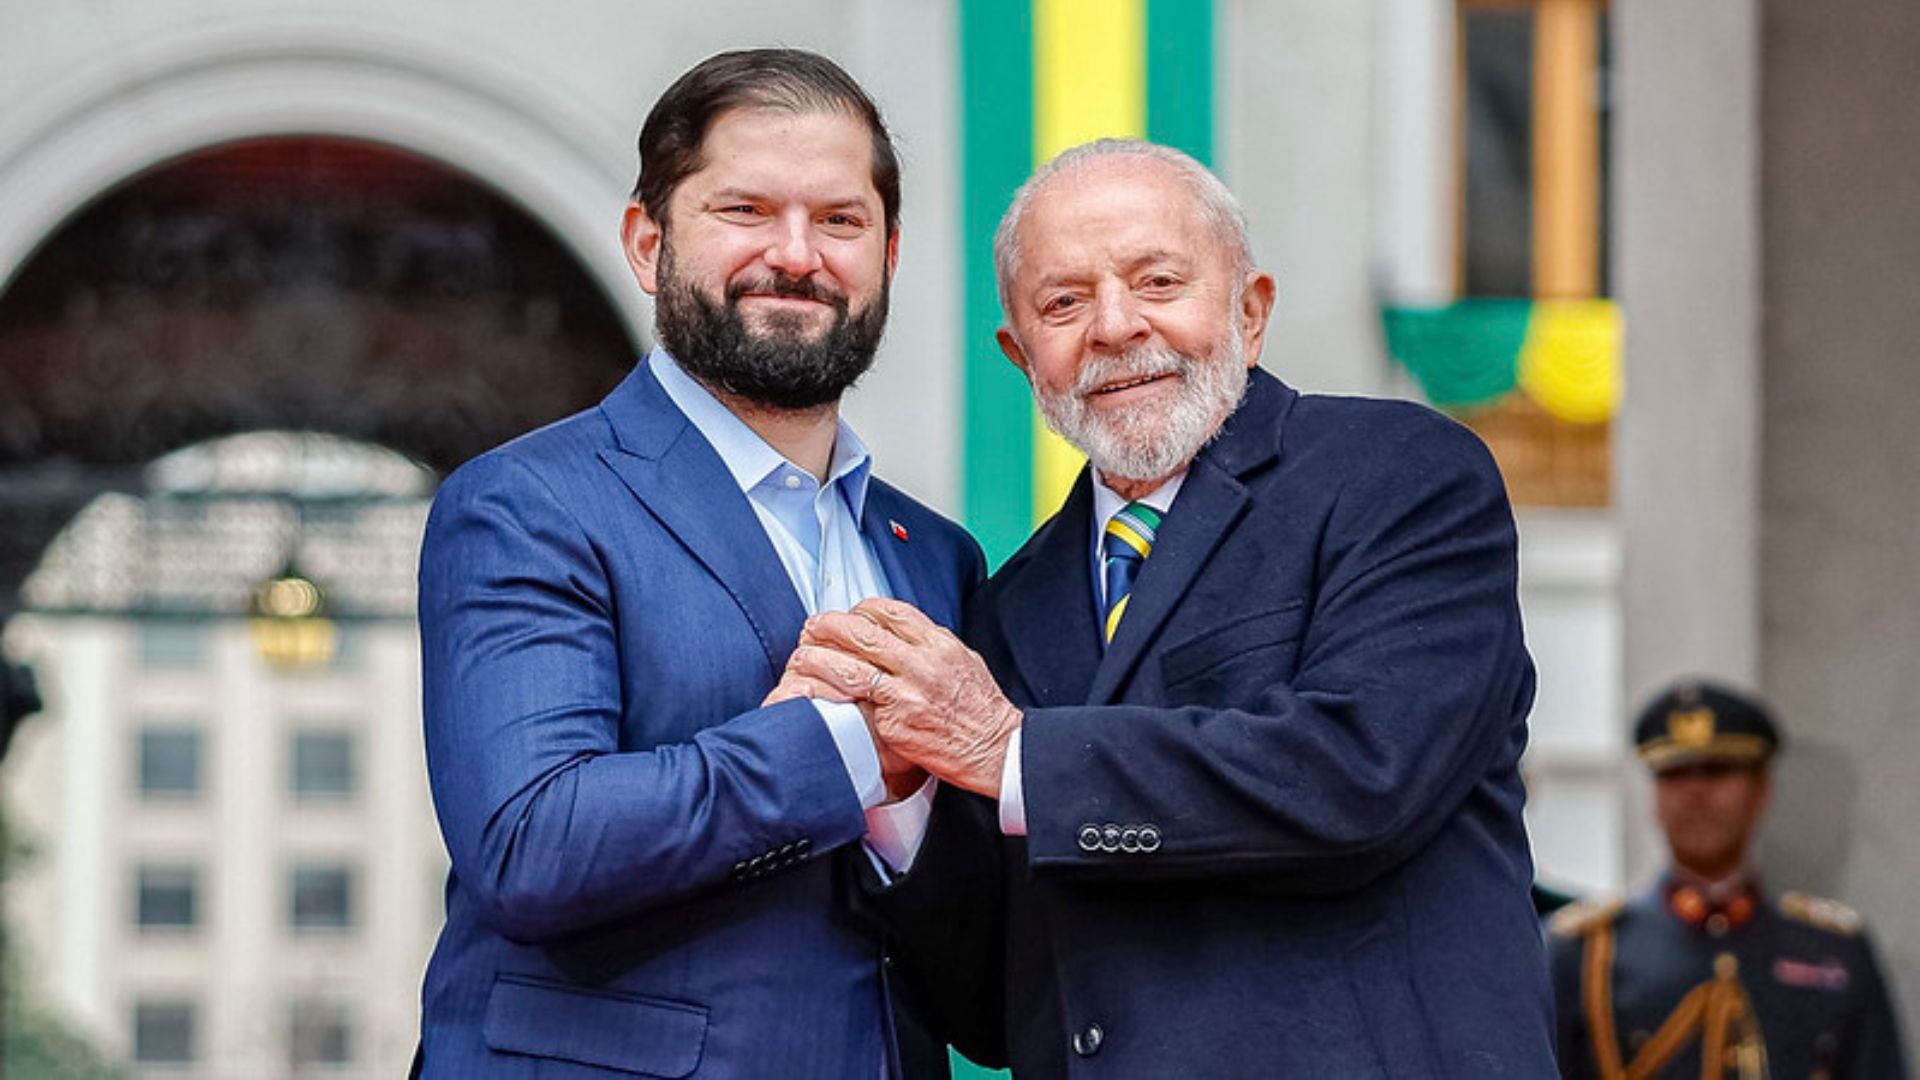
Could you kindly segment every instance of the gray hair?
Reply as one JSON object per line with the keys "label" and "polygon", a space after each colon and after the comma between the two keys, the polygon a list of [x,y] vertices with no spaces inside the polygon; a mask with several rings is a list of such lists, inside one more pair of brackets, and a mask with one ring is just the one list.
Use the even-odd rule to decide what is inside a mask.
{"label": "gray hair", "polygon": [[1245,215],[1232,193],[1217,176],[1188,154],[1171,147],[1135,139],[1103,138],[1067,149],[1037,170],[1015,193],[996,230],[993,245],[998,294],[1003,313],[1011,321],[1011,291],[1020,266],[1019,228],[1037,192],[1057,177],[1089,163],[1111,159],[1155,160],[1172,168],[1189,187],[1203,219],[1214,229],[1221,244],[1233,250],[1236,277],[1244,277],[1253,267],[1251,242]]}

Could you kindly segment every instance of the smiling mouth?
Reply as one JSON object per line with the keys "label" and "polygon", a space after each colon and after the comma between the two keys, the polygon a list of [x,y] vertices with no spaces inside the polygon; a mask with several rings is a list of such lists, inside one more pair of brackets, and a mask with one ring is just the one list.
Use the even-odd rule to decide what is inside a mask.
{"label": "smiling mouth", "polygon": [[742,295],[741,299],[788,304],[802,304],[824,306],[831,306],[830,301],[820,298],[773,292],[750,292]]}
{"label": "smiling mouth", "polygon": [[1095,388],[1090,396],[1098,397],[1126,391],[1176,377],[1179,373],[1169,371],[1114,381]]}

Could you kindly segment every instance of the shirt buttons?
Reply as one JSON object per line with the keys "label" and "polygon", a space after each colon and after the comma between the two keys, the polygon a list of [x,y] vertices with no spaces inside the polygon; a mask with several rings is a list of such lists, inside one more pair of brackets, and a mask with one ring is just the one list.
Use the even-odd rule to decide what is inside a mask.
{"label": "shirt buttons", "polygon": [[784,486],[789,489],[796,489],[800,487],[802,482],[800,477],[794,473],[788,473],[783,480]]}

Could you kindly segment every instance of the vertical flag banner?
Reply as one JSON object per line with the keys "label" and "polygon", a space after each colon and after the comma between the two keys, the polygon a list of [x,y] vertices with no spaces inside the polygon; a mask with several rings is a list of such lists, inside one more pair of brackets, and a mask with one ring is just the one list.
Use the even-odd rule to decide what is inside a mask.
{"label": "vertical flag banner", "polygon": [[1212,151],[1213,11],[1211,0],[964,0],[959,4],[963,115],[965,305],[965,517],[995,566],[1009,556],[1062,501],[1084,458],[1045,427],[1033,408],[1026,382],[995,345],[994,332],[1002,323],[992,265],[992,233],[1013,192],[1032,170],[1066,148],[1100,137],[1143,137],[1179,147],[1210,164]]}

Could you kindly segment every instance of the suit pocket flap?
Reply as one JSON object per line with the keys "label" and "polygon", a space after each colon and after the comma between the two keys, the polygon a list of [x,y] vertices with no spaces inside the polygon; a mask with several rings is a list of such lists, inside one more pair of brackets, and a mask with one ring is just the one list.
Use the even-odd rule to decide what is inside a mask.
{"label": "suit pocket flap", "polygon": [[653,1077],[676,1078],[689,1076],[699,1064],[703,1052],[708,1013],[703,1007],[655,998],[569,987],[521,976],[500,975],[490,994],[483,1030],[486,1043],[493,1050],[573,1062]]}
{"label": "suit pocket flap", "polygon": [[1204,632],[1166,650],[1161,659],[1161,672],[1165,683],[1170,686],[1198,675],[1218,664],[1257,649],[1296,640],[1300,635],[1305,614],[1305,601],[1295,600],[1280,607],[1256,613]]}

